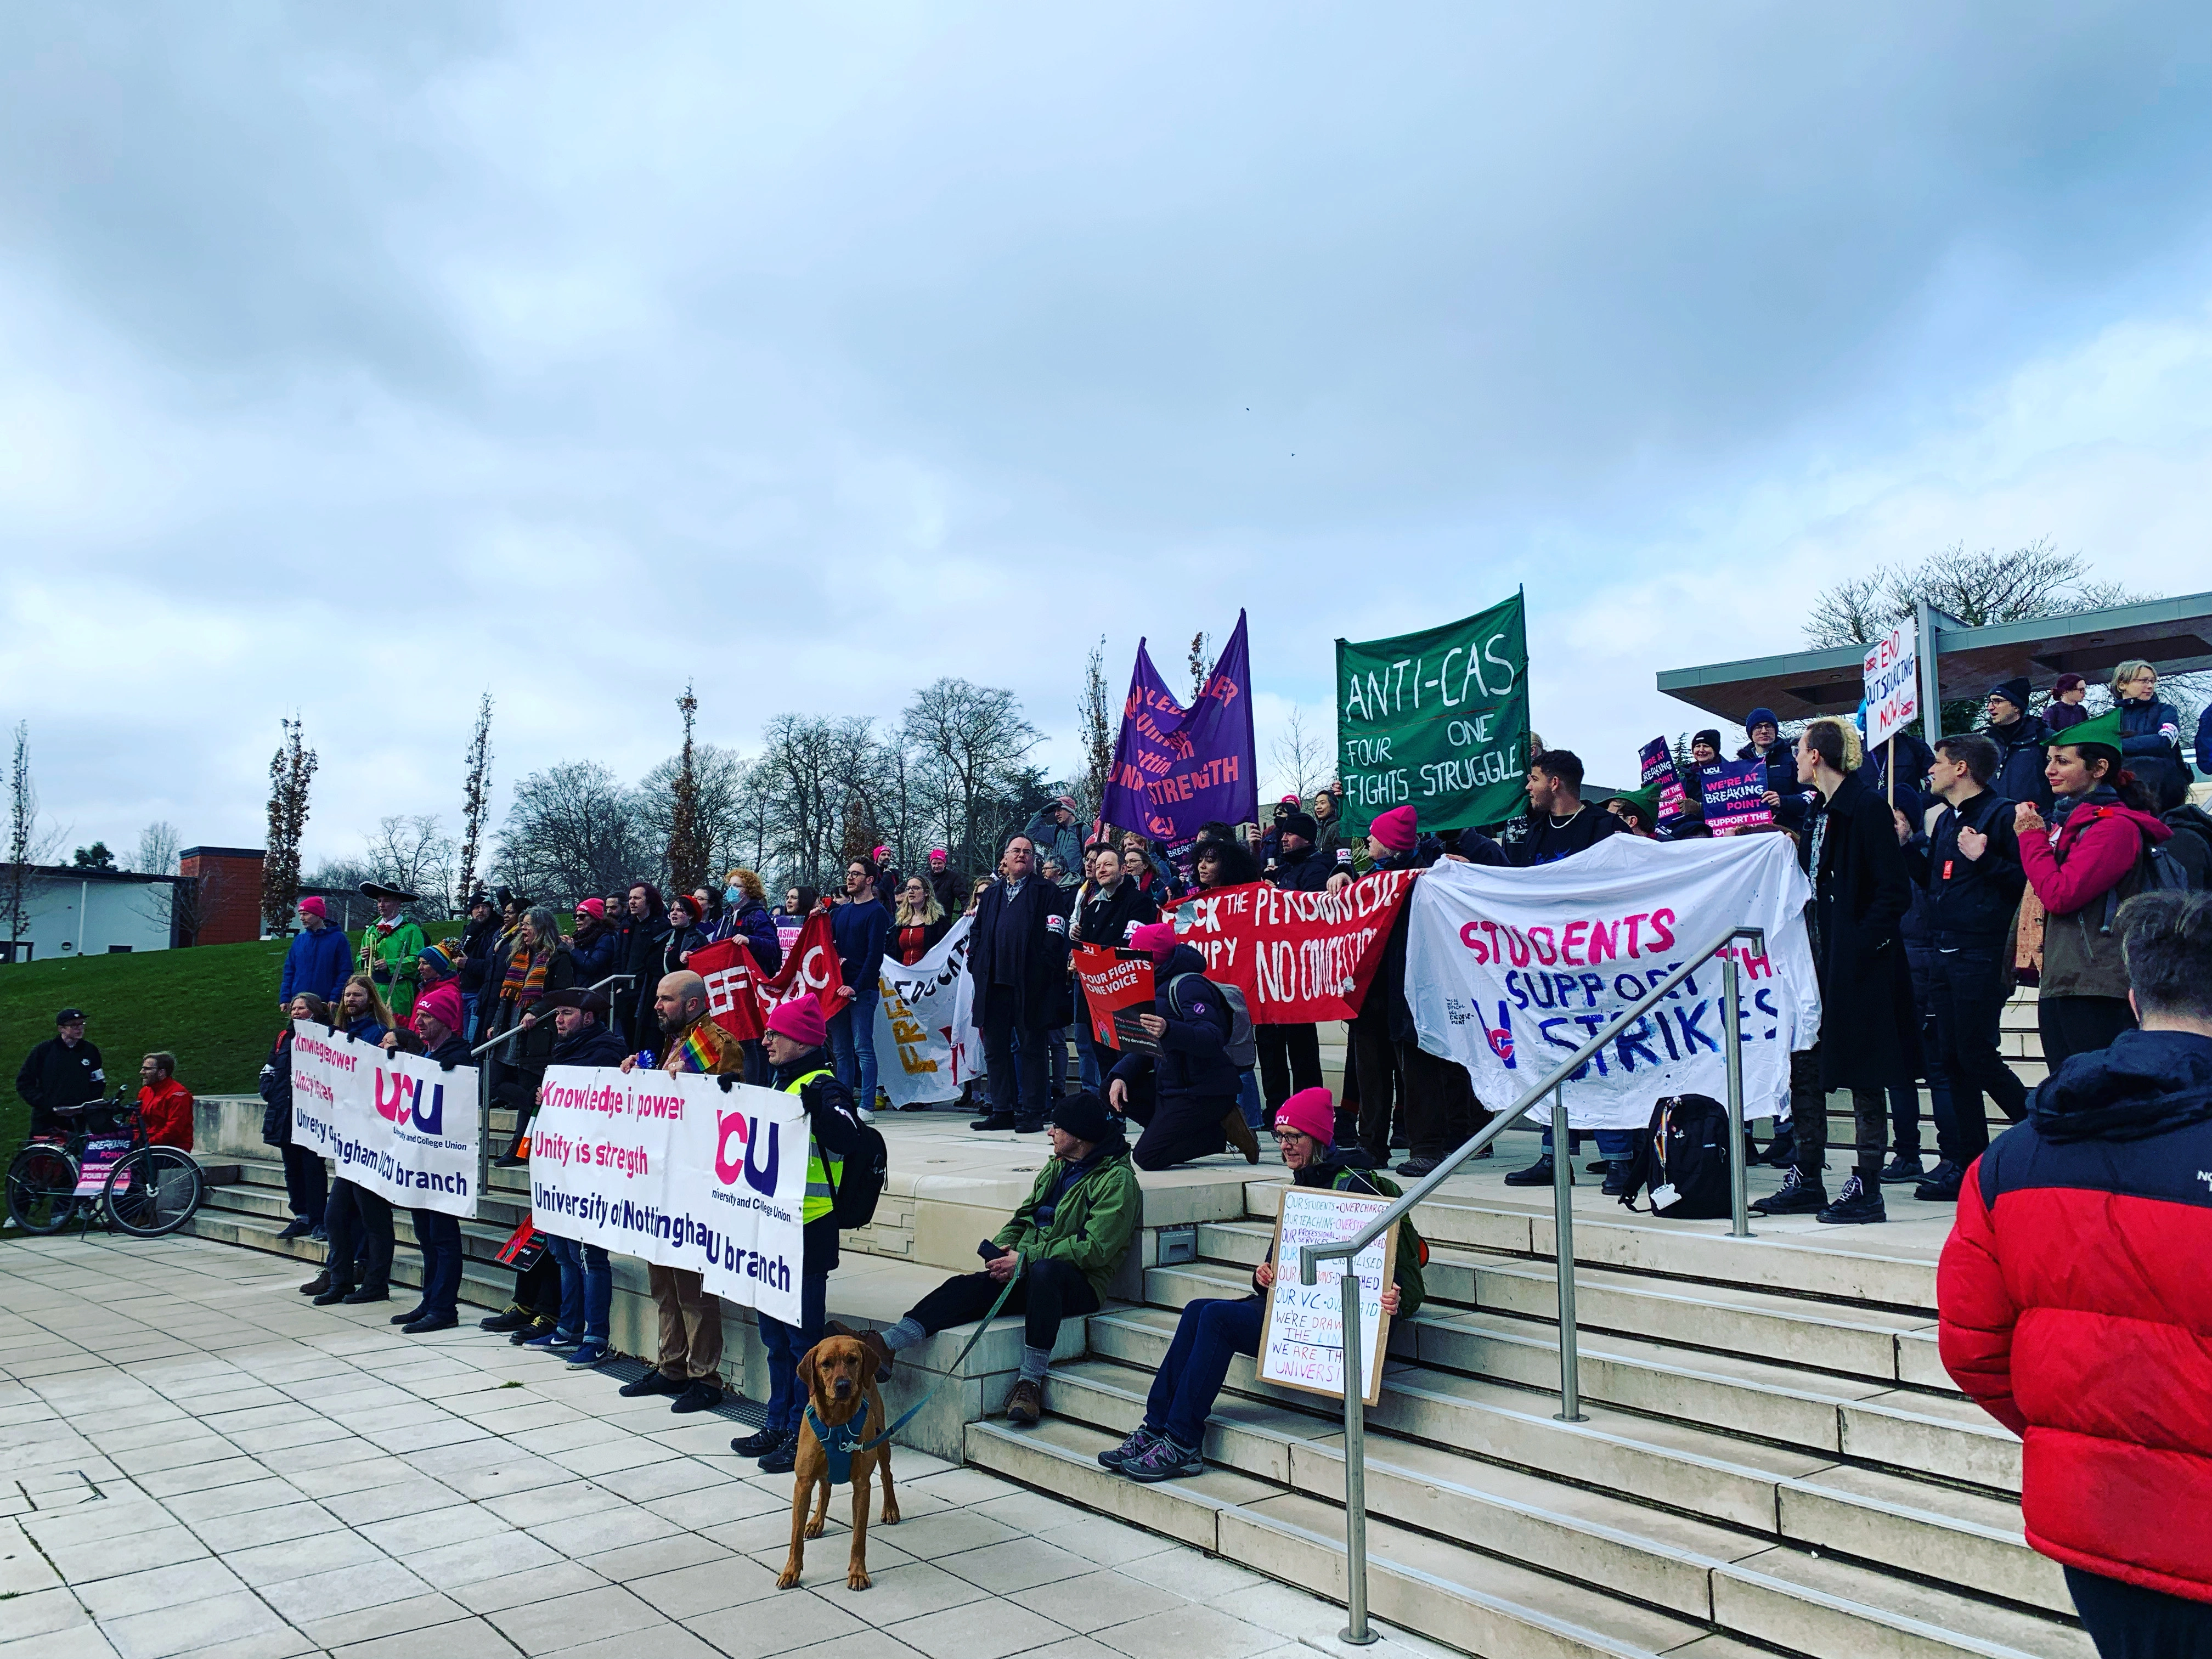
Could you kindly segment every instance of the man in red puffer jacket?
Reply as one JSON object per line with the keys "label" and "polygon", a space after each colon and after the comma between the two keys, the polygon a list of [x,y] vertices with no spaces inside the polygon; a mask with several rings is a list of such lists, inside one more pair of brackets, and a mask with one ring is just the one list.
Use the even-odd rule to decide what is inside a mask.
{"label": "man in red puffer jacket", "polygon": [[1941,1357],[1957,1384],[2024,1440],[2023,1509],[2028,1542],[2064,1565],[2069,1591],[2103,1658],[2212,1655],[2212,895],[2160,891],[2129,900],[2117,921],[2140,1029],[2120,1033],[2107,1048],[2074,1055],[2033,1095],[2029,1118],[2005,1133],[1968,1171],[1938,1273]]}
{"label": "man in red puffer jacket", "polygon": [[142,1060],[142,1085],[137,1099],[149,1144],[172,1146],[190,1152],[193,1146],[195,1107],[194,1096],[175,1079],[176,1057],[163,1051],[149,1054]]}

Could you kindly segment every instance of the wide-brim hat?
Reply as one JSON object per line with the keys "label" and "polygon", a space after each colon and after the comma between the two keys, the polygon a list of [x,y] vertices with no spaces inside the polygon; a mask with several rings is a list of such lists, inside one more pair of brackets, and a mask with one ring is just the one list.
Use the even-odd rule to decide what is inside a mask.
{"label": "wide-brim hat", "polygon": [[549,1008],[570,1007],[599,1015],[609,1013],[611,1006],[605,994],[586,988],[568,988],[549,994],[542,999],[541,1006]]}
{"label": "wide-brim hat", "polygon": [[359,884],[359,891],[367,897],[378,900],[390,900],[404,904],[420,902],[419,894],[374,881],[364,881]]}

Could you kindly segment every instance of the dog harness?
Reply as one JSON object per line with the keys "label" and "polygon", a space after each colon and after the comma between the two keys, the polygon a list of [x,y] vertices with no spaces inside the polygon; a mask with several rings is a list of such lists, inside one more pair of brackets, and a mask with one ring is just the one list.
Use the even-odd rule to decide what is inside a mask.
{"label": "dog harness", "polygon": [[853,1455],[866,1437],[868,1408],[864,1397],[851,1420],[834,1427],[826,1425],[819,1419],[811,1401],[805,1408],[805,1419],[824,1450],[827,1460],[827,1477],[832,1487],[850,1482]]}

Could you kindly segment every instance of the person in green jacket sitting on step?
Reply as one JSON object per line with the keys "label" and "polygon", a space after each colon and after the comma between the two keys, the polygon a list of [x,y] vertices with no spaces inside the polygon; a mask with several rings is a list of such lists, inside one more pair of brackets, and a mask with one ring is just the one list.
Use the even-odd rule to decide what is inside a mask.
{"label": "person in green jacket sitting on step", "polygon": [[[1264,1322],[1267,1292],[1278,1270],[1271,1259],[1253,1269],[1254,1295],[1242,1299],[1198,1299],[1185,1304],[1174,1340],[1156,1376],[1143,1422],[1120,1446],[1099,1455],[1098,1462],[1137,1481],[1148,1483],[1202,1473],[1205,1425],[1235,1354],[1256,1357]],[[1332,1145],[1335,1117],[1333,1098],[1328,1089],[1315,1086],[1291,1095],[1276,1112],[1274,1137],[1297,1185],[1395,1198],[1401,1190],[1385,1176],[1339,1160]],[[1392,1284],[1382,1291],[1382,1310],[1392,1316],[1413,1314],[1425,1299],[1421,1263],[1426,1250],[1409,1220],[1401,1221]]]}
{"label": "person in green jacket sitting on step", "polygon": [[[880,1333],[880,1341],[894,1354],[938,1332],[984,1317],[1012,1280],[1003,1311],[1025,1316],[1021,1372],[1005,1406],[1009,1422],[1033,1425],[1042,1415],[1042,1383],[1061,1320],[1098,1311],[1108,1285],[1134,1238],[1143,1212],[1139,1188],[1121,1122],[1092,1092],[1085,1091],[1053,1102],[1049,1131],[1054,1155],[1040,1173],[1030,1197],[981,1249],[987,1265],[981,1272],[955,1276],[927,1295],[899,1321]],[[836,1334],[859,1334],[833,1320],[824,1328]]]}

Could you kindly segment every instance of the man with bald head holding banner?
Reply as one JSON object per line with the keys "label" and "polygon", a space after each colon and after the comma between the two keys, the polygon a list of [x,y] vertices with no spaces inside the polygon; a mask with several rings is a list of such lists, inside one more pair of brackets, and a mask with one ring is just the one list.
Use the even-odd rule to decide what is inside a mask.
{"label": "man with bald head holding banner", "polygon": [[[672,1412],[689,1414],[720,1404],[720,1368],[723,1342],[721,1300],[705,1292],[700,1273],[648,1263],[648,1282],[659,1316],[658,1367],[618,1390],[623,1397],[673,1395]],[[744,1056],[742,1045],[711,1019],[705,980],[696,972],[682,971],[661,978],[653,1003],[663,1039],[661,1068],[672,1075],[685,1073],[743,1075]],[[627,1073],[642,1060],[652,1064],[650,1054],[625,1056],[620,1067]]]}

